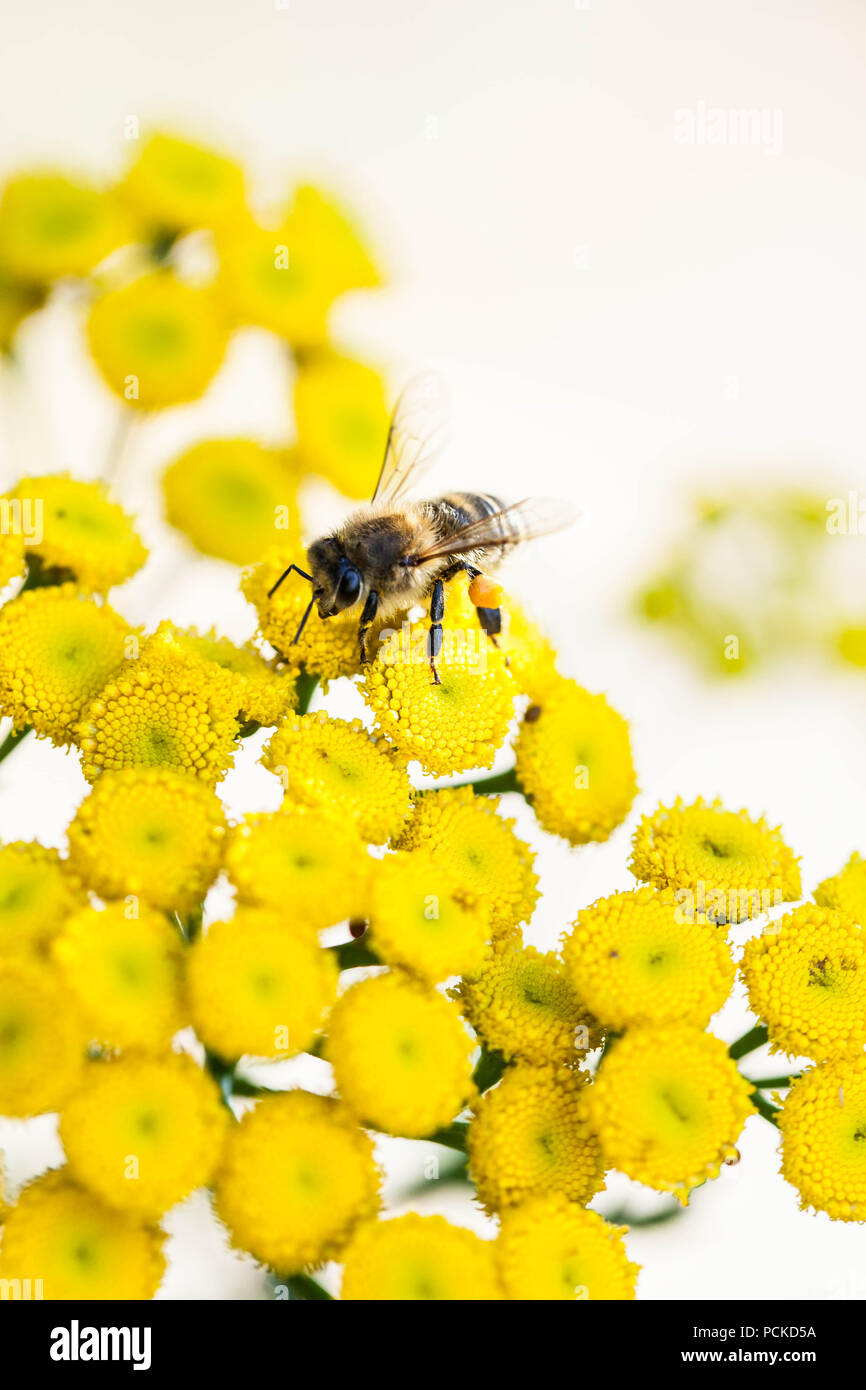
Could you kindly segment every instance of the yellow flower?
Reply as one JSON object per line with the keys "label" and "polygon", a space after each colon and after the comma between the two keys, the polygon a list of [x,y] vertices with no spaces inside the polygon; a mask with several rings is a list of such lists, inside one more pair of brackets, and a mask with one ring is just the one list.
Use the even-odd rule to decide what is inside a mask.
{"label": "yellow flower", "polygon": [[232,920],[213,923],[189,952],[188,981],[190,1004],[197,1033],[205,1045],[223,1057],[232,1058],[245,1054],[266,1057],[287,1057],[308,1049],[336,996],[338,970],[333,953],[288,931],[278,913],[240,908]]}
{"label": "yellow flower", "polygon": [[502,1298],[495,1262],[493,1242],[481,1239],[471,1231],[454,1226],[441,1216],[426,1216],[410,1213],[394,1219],[365,1223],[358,1231],[345,1254],[341,1294],[342,1301],[494,1301]]}
{"label": "yellow flower", "polygon": [[120,288],[105,292],[93,305],[87,327],[91,356],[111,389],[132,407],[143,409],[164,408],[201,397],[222,363],[229,333],[209,291],[190,287],[166,271],[146,275]]}
{"label": "yellow flower", "polygon": [[84,711],[73,733],[82,754],[82,771],[91,782],[103,772],[132,767],[168,768],[190,774],[211,785],[224,777],[232,762],[236,748],[237,725],[232,705],[223,689],[203,686],[194,673],[174,668],[151,671],[145,665],[135,666],[102,688]]}
{"label": "yellow flower", "polygon": [[56,850],[47,848],[35,842],[13,842],[0,845],[0,957],[41,948],[59,930],[66,916],[87,902],[87,895]]}
{"label": "yellow flower", "polygon": [[136,215],[157,232],[177,231],[201,227],[219,227],[244,213],[245,197],[243,172],[237,164],[215,151],[169,134],[158,132],[149,137],[119,186],[119,193]]}
{"label": "yellow flower", "polygon": [[215,1084],[188,1056],[169,1053],[161,1057],[145,1057],[133,1053],[116,1060],[89,1063],[82,1087],[67,1102],[61,1115],[60,1132],[71,1175],[111,1206],[149,1220],[158,1220],[163,1213],[197,1188],[209,1182],[220,1157],[228,1117]]}
{"label": "yellow flower", "polygon": [[231,1130],[215,1186],[218,1213],[230,1230],[233,1243],[284,1275],[294,1274],[305,1266],[338,1256],[358,1221],[373,1215],[379,1206],[380,1175],[374,1162],[372,1142],[336,1101],[295,1090],[281,1097],[263,1099]]}
{"label": "yellow flower", "polygon": [[301,185],[296,189],[290,215],[299,240],[316,255],[335,292],[379,286],[382,282],[381,276],[350,218],[330,195],[311,185]]}
{"label": "yellow flower", "polygon": [[630,868],[635,877],[661,888],[683,889],[697,911],[718,922],[739,922],[801,895],[798,861],[782,839],[780,828],[770,828],[765,819],[751,819],[744,810],[729,813],[718,800],[708,804],[700,798],[688,807],[679,799],[670,807],[660,806],[654,814],[643,817],[635,833]]}
{"label": "yellow flower", "polygon": [[844,661],[859,668],[866,667],[866,626],[862,622],[857,624],[847,624],[839,629],[835,636],[835,645],[838,653]]}
{"label": "yellow flower", "polygon": [[26,549],[44,568],[58,570],[64,578],[73,577],[82,590],[102,593],[128,579],[144,564],[147,553],[128,516],[118,504],[110,500],[105,485],[100,482],[84,482],[63,474],[23,478],[8,496],[21,502],[25,512],[41,518],[41,539],[25,540]]}
{"label": "yellow flower", "polygon": [[54,972],[41,962],[0,958],[0,1115],[24,1117],[55,1109],[64,1102],[80,1078],[86,1048],[86,1034],[77,1010]]}
{"label": "yellow flower", "polygon": [[490,932],[488,909],[482,899],[469,900],[453,872],[424,849],[389,856],[375,865],[370,898],[370,942],[375,951],[386,963],[404,967],[434,985],[451,976],[480,970],[484,960]]}
{"label": "yellow flower", "polygon": [[370,736],[359,720],[348,722],[330,717],[323,712],[287,718],[269,742],[262,759],[265,766],[280,776],[285,790],[294,801],[329,810],[354,822],[362,838],[370,844],[381,844],[399,834],[410,808],[411,784],[402,758],[383,740]]}
{"label": "yellow flower", "polygon": [[548,1062],[575,1065],[602,1040],[598,1024],[583,1004],[557,956],[522,944],[520,938],[508,938],[496,942],[487,962],[476,976],[463,979],[453,995],[460,1000],[464,1014],[488,1048],[502,1053],[505,1057],[538,1065]]}
{"label": "yellow flower", "polygon": [[741,1076],[720,1039],[689,1026],[672,1024],[660,1027],[630,1029],[603,1061],[586,1100],[589,1116],[599,1134],[607,1162],[631,1178],[660,1191],[670,1192],[685,1205],[693,1188],[718,1175],[724,1164],[737,1161],[736,1141],[752,1109],[749,1084]]}
{"label": "yellow flower", "polygon": [[47,292],[45,287],[19,280],[0,263],[0,350],[8,352],[14,340],[17,329],[25,317],[43,305]]}
{"label": "yellow flower", "polygon": [[603,1217],[568,1200],[560,1194],[532,1198],[504,1212],[495,1251],[506,1297],[513,1300],[569,1301],[578,1300],[633,1300],[640,1267],[629,1261],[623,1238],[628,1228],[609,1224]]}
{"label": "yellow flower", "polygon": [[61,744],[72,739],[72,727],[86,704],[124,662],[131,627],[111,608],[93,601],[68,584],[28,591],[0,609],[0,712],[11,717],[17,729],[31,725],[35,730]]}
{"label": "yellow flower", "polygon": [[561,677],[547,685],[539,702],[531,706],[521,725],[515,748],[517,780],[533,807],[542,828],[575,844],[606,840],[627,814],[637,791],[627,724],[600,694],[593,696],[573,682]]}
{"label": "yellow flower", "polygon": [[604,898],[580,912],[563,942],[565,968],[589,1009],[608,1027],[621,1030],[634,1024],[688,1023],[703,1027],[724,1003],[733,987],[735,967],[730,948],[716,927],[684,917],[673,895],[645,888]]}
{"label": "yellow flower", "polygon": [[489,909],[492,929],[501,934],[530,919],[538,898],[538,877],[533,871],[534,855],[527,844],[514,835],[514,821],[497,815],[498,798],[475,795],[470,787],[428,791],[417,794],[413,811],[404,831],[395,844],[398,849],[425,848],[458,875],[467,892],[483,900]]}
{"label": "yellow flower", "polygon": [[442,995],[395,971],[362,981],[343,993],[332,1013],[326,1050],[341,1097],[363,1122],[381,1130],[408,1137],[422,1137],[451,1122],[472,1095],[471,1066],[472,1043],[455,1006]]}
{"label": "yellow flower", "polygon": [[560,679],[556,670],[556,653],[550,641],[538,626],[509,594],[503,606],[503,632],[498,640],[507,660],[510,671],[519,690],[534,700],[542,701],[550,687],[557,685]]}
{"label": "yellow flower", "polygon": [[46,283],[62,276],[84,276],[123,241],[125,229],[111,198],[87,183],[75,181],[50,171],[17,175],[7,183],[0,199],[0,258],[7,269],[22,280]]}
{"label": "yellow flower", "polygon": [[217,438],[198,443],[181,454],[164,472],[162,482],[168,522],[184,533],[199,551],[241,566],[258,561],[278,540],[299,548],[299,523],[296,494],[298,482],[287,454],[243,438]]}
{"label": "yellow flower", "polygon": [[296,378],[294,400],[299,458],[306,470],[323,474],[347,497],[366,500],[372,495],[382,463],[390,418],[383,379],[378,372],[359,362],[330,353],[316,355],[301,365]]}
{"label": "yellow flower", "polygon": [[278,670],[250,644],[239,646],[212,631],[201,635],[196,629],[179,629],[166,620],[145,642],[140,653],[140,661],[148,670],[168,674],[180,670],[188,672],[213,691],[232,711],[240,722],[253,721],[262,725],[275,725],[291,706],[295,688],[294,680],[289,672]]}
{"label": "yellow flower", "polygon": [[69,918],[51,946],[60,976],[79,1007],[91,1038],[101,1044],[119,1048],[159,1049],[168,1045],[173,1034],[187,1022],[181,1000],[183,959],[181,941],[162,913],[146,908],[130,916],[130,907],[117,903],[100,910],[88,907]]}
{"label": "yellow flower", "polygon": [[[5,516],[9,503],[8,498],[0,498],[0,590],[5,589],[13,579],[22,577],[26,570],[25,547],[24,536],[19,529],[13,529],[13,524],[6,522]],[[8,516],[14,515],[10,511]]]}
{"label": "yellow flower", "polygon": [[837,910],[861,923],[866,922],[866,863],[859,854],[854,853],[839,873],[822,881],[815,890],[813,896],[816,903],[822,906]]}
{"label": "yellow flower", "polygon": [[220,274],[218,288],[232,317],[239,323],[257,325],[285,338],[297,352],[318,351],[327,341],[326,323],[328,310],[340,289],[301,222],[290,214],[282,224],[274,228],[261,227],[249,218],[241,222],[220,240]]}
{"label": "yellow flower", "polygon": [[866,1222],[866,1057],[860,1056],[836,1059],[809,1070],[791,1087],[778,1118],[782,1139],[782,1175],[799,1190],[802,1209],[811,1206],[837,1220]]}
{"label": "yellow flower", "polygon": [[419,759],[426,774],[443,776],[492,765],[497,751],[504,743],[513,714],[513,702],[517,692],[501,651],[486,643],[480,653],[462,642],[445,642],[436,663],[441,683],[434,684],[426,652],[428,625],[426,621],[408,629],[408,650],[391,651],[385,646],[366,669],[360,690],[376,719],[378,729],[387,736],[407,759]]}
{"label": "yellow flower", "polygon": [[6,1220],[0,1250],[0,1279],[28,1281],[41,1280],[41,1296],[47,1300],[151,1300],[164,1276],[163,1233],[104,1205],[98,1199],[69,1180],[63,1171],[54,1171],[25,1186]]}
{"label": "yellow flower", "polygon": [[186,913],[202,900],[221,867],[226,824],[222,807],[216,794],[193,777],[167,769],[136,768],[104,773],[80,806],[68,829],[70,864],[85,883],[103,898],[139,897],[154,907]]}
{"label": "yellow flower", "polygon": [[866,933],[856,921],[833,910],[806,904],[768,925],[762,934],[746,943],[741,967],[753,1011],[767,1023],[774,1049],[819,1060],[862,1051],[866,1042]]}
{"label": "yellow flower", "polygon": [[481,1096],[468,1135],[469,1168],[481,1202],[490,1213],[537,1195],[560,1193],[572,1201],[585,1204],[604,1186],[604,1168],[599,1141],[587,1118],[586,1096],[589,1088],[587,1075],[551,1064],[535,1066],[519,1063],[506,1071],[501,1083]]}
{"label": "yellow flower", "polygon": [[287,806],[275,813],[250,813],[230,834],[225,866],[241,902],[276,909],[285,917],[287,925],[308,935],[352,917],[365,916],[373,863],[353,826],[329,813],[301,806]]}

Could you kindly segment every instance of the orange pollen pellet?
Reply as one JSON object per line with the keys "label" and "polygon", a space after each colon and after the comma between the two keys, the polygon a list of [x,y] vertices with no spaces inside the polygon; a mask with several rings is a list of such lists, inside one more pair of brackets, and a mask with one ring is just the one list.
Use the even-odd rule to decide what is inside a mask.
{"label": "orange pollen pellet", "polygon": [[499,583],[483,575],[478,575],[471,581],[468,592],[470,600],[475,606],[485,608],[496,608],[500,606],[503,592],[502,587]]}

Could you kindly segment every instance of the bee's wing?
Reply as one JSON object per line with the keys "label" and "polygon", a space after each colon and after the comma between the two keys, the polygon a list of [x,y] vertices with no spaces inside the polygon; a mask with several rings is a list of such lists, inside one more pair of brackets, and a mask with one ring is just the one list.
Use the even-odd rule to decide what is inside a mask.
{"label": "bee's wing", "polygon": [[416,557],[418,562],[490,547],[505,547],[566,528],[576,519],[577,513],[570,503],[551,498],[527,498],[470,523],[448,537],[444,537]]}
{"label": "bee's wing", "polygon": [[439,376],[432,371],[414,377],[404,389],[398,399],[389,428],[383,464],[372,500],[376,503],[392,504],[402,499],[429,469],[448,442],[448,412],[444,386]]}

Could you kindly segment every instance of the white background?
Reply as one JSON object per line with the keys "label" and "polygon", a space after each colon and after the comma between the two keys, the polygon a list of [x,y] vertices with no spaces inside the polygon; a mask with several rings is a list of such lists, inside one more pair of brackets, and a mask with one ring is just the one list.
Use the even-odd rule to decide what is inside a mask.
{"label": "white background", "polygon": [[[358,208],[392,277],[388,290],[347,300],[335,320],[341,343],[386,366],[394,387],[420,366],[439,367],[453,390],[456,438],[440,481],[522,495],[528,490],[572,497],[583,513],[578,528],[515,561],[511,582],[545,620],[571,674],[608,697],[631,720],[641,796],[628,823],[607,845],[576,852],[539,836],[517,802],[522,827],[537,845],[545,894],[530,936],[551,944],[578,907],[628,885],[628,839],[638,813],[675,796],[716,796],[782,823],[801,860],[807,890],[866,844],[864,680],[803,661],[739,682],[711,683],[628,619],[629,594],[682,528],[688,489],[759,478],[816,483],[831,497],[864,485],[862,395],[866,302],[863,262],[866,12],[856,2],[788,0],[592,0],[591,9],[570,0],[295,1],[276,9],[271,0],[82,0],[6,8],[0,88],[3,169],[55,162],[112,175],[135,150],[123,140],[125,119],[168,123],[226,146],[248,162],[259,198],[282,197],[291,179],[307,174],[342,190]],[[740,1165],[697,1193],[682,1220],[631,1237],[645,1298],[852,1298],[866,1295],[862,1229],[798,1213],[796,1193],[778,1178],[774,1131],[757,1117],[747,1123]],[[203,403],[171,412],[141,431],[129,458],[122,499],[140,512],[156,558],[116,599],[135,622],[170,617],[246,637],[252,625],[230,567],[196,558],[160,524],[153,477],[178,448],[208,432],[245,431],[278,440],[290,431],[286,372],[264,334],[239,337],[224,371]],[[81,355],[75,314],[62,305],[22,334],[25,386],[3,377],[2,481],[36,467],[99,473],[117,409]],[[63,827],[86,789],[74,759],[41,744],[21,750],[0,769],[0,836],[62,843]],[[199,1199],[172,1217],[174,1266],[164,1291],[170,1297],[260,1298],[262,1278],[251,1262],[229,1256]],[[700,104],[781,112],[781,150],[677,143],[674,112]],[[15,1180],[55,1157],[49,1120],[0,1127]],[[277,804],[273,778],[245,766],[223,785],[233,812]],[[713,1022],[719,1035],[733,1039],[750,1021],[738,1003]],[[423,1206],[478,1220],[433,1183]],[[401,1176],[420,1174],[419,1146],[392,1145]],[[847,564],[861,539],[840,538]],[[593,1204],[607,1211],[628,1184]],[[323,1063],[307,1082],[327,1086]],[[852,612],[866,604],[852,588]]]}

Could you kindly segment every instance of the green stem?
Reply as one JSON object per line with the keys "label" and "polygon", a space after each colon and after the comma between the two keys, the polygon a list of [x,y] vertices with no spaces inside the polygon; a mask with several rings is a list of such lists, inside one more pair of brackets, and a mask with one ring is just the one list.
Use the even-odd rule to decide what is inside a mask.
{"label": "green stem", "polygon": [[381,960],[375,952],[361,940],[342,943],[329,949],[335,950],[340,971],[361,966],[381,964]]}
{"label": "green stem", "polygon": [[448,784],[455,787],[466,786],[472,787],[476,794],[495,795],[510,792],[515,792],[523,794],[521,786],[518,782],[515,769],[511,768],[504,772],[462,782]]}
{"label": "green stem", "polygon": [[606,1222],[616,1225],[623,1225],[633,1228],[645,1228],[665,1223],[682,1215],[686,1209],[677,1202],[654,1213],[643,1215],[631,1212],[627,1206],[618,1207],[614,1211],[602,1213]]}
{"label": "green stem", "polygon": [[507,1063],[502,1053],[482,1046],[481,1054],[473,1072],[473,1081],[480,1092],[484,1092],[494,1086],[501,1078],[505,1071]]}
{"label": "green stem", "polygon": [[768,1030],[765,1025],[756,1025],[729,1046],[728,1052],[731,1058],[736,1061],[766,1044],[769,1040]]}
{"label": "green stem", "polygon": [[425,1142],[433,1142],[448,1148],[465,1153],[467,1149],[467,1139],[469,1124],[465,1121],[455,1121],[450,1125],[437,1130],[426,1138]]}
{"label": "green stem", "polygon": [[28,558],[26,576],[15,597],[19,597],[25,592],[39,588],[56,586],[74,579],[74,574],[72,570],[53,566],[45,566],[38,555],[32,554]]}
{"label": "green stem", "polygon": [[296,680],[297,712],[302,715],[307,712],[313,696],[319,683],[319,677],[303,668],[299,673]]}
{"label": "green stem", "polygon": [[185,938],[188,943],[193,943],[201,933],[203,916],[203,905],[200,905],[188,914],[183,922],[183,931]]}
{"label": "green stem", "polygon": [[333,1301],[332,1295],[325,1290],[317,1281],[304,1273],[286,1277],[278,1276],[276,1282],[288,1286],[290,1300],[317,1301]]}
{"label": "green stem", "polygon": [[759,1090],[779,1089],[789,1087],[796,1081],[800,1079],[801,1073],[792,1073],[791,1075],[760,1078],[744,1077],[752,1086]]}
{"label": "green stem", "polygon": [[237,737],[240,739],[245,739],[258,731],[262,726],[258,721],[252,720],[248,720],[239,724]]}
{"label": "green stem", "polygon": [[780,1112],[780,1108],[771,1104],[758,1090],[753,1091],[750,1098],[756,1109],[763,1118],[774,1125],[778,1126],[778,1116]]}
{"label": "green stem", "polygon": [[233,1092],[235,1063],[227,1061],[206,1048],[205,1053],[205,1068],[217,1083],[224,1104],[235,1119],[234,1112],[231,1106],[231,1099]]}
{"label": "green stem", "polygon": [[9,756],[15,749],[32,731],[31,726],[26,726],[22,729],[16,731],[14,727],[0,744],[0,763]]}

